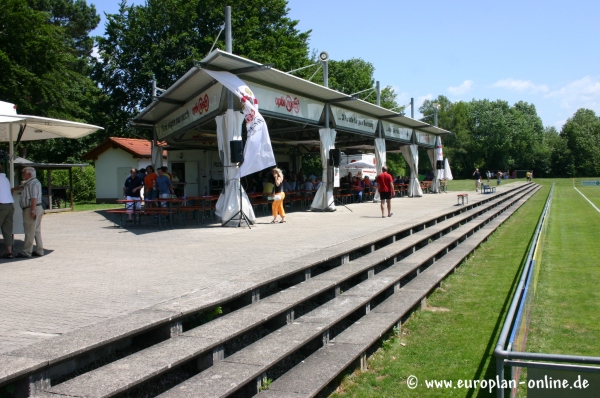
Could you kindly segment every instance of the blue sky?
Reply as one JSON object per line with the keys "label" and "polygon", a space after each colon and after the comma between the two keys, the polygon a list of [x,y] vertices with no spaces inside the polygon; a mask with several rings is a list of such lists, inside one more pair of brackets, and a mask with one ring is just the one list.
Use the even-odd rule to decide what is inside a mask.
{"label": "blue sky", "polygon": [[[311,30],[310,48],[324,50],[335,60],[361,58],[375,65],[375,77],[383,86],[390,85],[397,91],[399,104],[408,103],[413,96],[418,105],[441,94],[453,101],[477,99],[505,100],[512,104],[520,100],[534,103],[545,125],[559,128],[577,109],[584,107],[592,109],[600,116],[600,109],[600,2],[579,0],[569,1],[461,1],[426,0],[406,1],[380,0],[289,0],[290,18],[299,20],[299,30]],[[118,0],[87,1],[96,5],[103,20],[94,34],[102,34],[104,30],[104,12],[113,13],[118,10]]]}

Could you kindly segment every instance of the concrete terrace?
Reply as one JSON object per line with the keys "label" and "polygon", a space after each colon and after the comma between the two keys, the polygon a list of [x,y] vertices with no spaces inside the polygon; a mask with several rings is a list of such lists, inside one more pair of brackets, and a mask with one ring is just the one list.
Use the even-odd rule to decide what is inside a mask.
{"label": "concrete terrace", "polygon": [[[198,227],[192,222],[182,228],[166,229],[132,227],[128,229],[114,228],[113,222],[100,212],[83,212],[46,215],[42,223],[46,257],[23,260],[2,260],[0,267],[0,354],[107,319],[128,313],[236,278],[240,280],[254,271],[275,266],[285,267],[286,261],[313,254],[317,251],[365,236],[385,228],[397,226],[423,216],[456,206],[456,193],[436,194],[427,194],[420,198],[397,198],[392,201],[393,217],[381,219],[379,204],[368,203],[348,205],[352,212],[341,206],[334,213],[291,212],[287,224],[270,225],[271,216],[257,218],[257,223],[250,231],[246,228],[223,228],[216,224]],[[476,202],[490,196],[469,192],[469,202]],[[508,183],[499,188],[499,192],[516,186]]]}

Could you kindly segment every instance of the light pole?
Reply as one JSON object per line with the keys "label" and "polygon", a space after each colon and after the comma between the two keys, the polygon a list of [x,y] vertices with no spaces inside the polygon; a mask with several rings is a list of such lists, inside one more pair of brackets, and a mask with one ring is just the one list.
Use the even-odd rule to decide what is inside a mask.
{"label": "light pole", "polygon": [[441,107],[441,105],[440,104],[435,102],[435,103],[432,104],[434,109],[434,126],[437,127],[438,127],[438,112]]}

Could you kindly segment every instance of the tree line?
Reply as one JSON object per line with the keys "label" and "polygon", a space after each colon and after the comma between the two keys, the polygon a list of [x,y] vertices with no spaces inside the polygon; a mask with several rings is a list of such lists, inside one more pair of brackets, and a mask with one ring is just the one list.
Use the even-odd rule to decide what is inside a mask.
{"label": "tree line", "polygon": [[[83,0],[0,0],[0,99],[17,104],[19,113],[67,119],[100,125],[106,129],[79,140],[58,139],[20,144],[28,157],[40,162],[79,162],[83,154],[109,136],[151,138],[151,131],[131,128],[130,119],[151,102],[151,83],[155,78],[159,87],[168,87],[208,53],[212,47],[224,49],[224,33],[216,40],[224,20],[224,5],[232,5],[233,52],[284,71],[299,68],[317,62],[317,51],[309,48],[310,31],[298,30],[298,21],[288,18],[287,0],[148,0],[142,5],[130,5],[122,0],[117,13],[106,15],[104,36],[92,37],[89,33],[98,26],[100,19],[94,6]],[[433,102],[440,103],[439,126],[456,134],[444,139],[445,153],[451,161],[456,174],[466,177],[474,167],[498,169],[533,169],[537,176],[567,176],[600,175],[599,160],[600,121],[593,111],[582,109],[570,118],[559,133],[553,127],[545,128],[537,114],[534,105],[523,102],[511,105],[504,101],[477,100],[453,103],[440,95],[435,101],[426,101],[420,109],[428,122],[433,123]],[[349,95],[374,87],[374,65],[359,58],[329,62],[329,86]],[[389,109],[399,109],[394,90],[388,86],[381,91],[382,106]],[[322,82],[322,72],[310,67],[295,74],[318,83]],[[388,160],[399,170],[404,167],[401,157],[391,155]],[[376,100],[374,92],[366,92],[360,97],[372,103]],[[424,168],[428,162],[424,156],[421,164]]]}

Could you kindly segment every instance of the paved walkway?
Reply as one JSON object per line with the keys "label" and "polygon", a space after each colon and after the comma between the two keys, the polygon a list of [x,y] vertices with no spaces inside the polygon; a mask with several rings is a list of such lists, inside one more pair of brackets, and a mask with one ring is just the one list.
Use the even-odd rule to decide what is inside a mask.
{"label": "paved walkway", "polygon": [[[246,228],[223,228],[218,225],[197,227],[191,222],[190,227],[163,230],[134,227],[130,230],[117,228],[100,213],[90,211],[45,215],[43,222],[43,236],[47,255],[41,258],[0,261],[0,353],[5,352],[115,316],[128,313],[269,266],[280,264],[284,267],[287,260],[369,234],[383,228],[401,224],[418,217],[456,205],[456,194],[427,194],[420,198],[400,198],[392,200],[393,217],[382,219],[378,204],[369,203],[348,205],[352,212],[340,206],[336,212],[328,213],[294,212],[288,214],[288,224],[270,224],[271,217],[258,217],[256,225],[250,230]],[[472,192],[469,199],[474,202],[488,196]],[[504,190],[513,185],[508,183],[499,189]]]}

